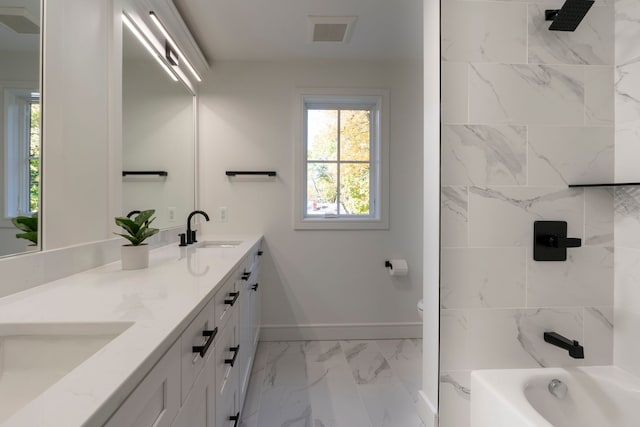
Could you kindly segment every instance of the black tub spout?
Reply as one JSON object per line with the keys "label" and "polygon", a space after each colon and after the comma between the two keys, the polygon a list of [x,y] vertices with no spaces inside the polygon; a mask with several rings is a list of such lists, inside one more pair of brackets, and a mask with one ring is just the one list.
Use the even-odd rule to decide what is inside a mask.
{"label": "black tub spout", "polygon": [[549,343],[555,346],[559,347],[568,351],[570,357],[577,359],[584,359],[584,349],[577,340],[570,340],[559,334],[555,332],[544,332],[544,338],[545,342]]}

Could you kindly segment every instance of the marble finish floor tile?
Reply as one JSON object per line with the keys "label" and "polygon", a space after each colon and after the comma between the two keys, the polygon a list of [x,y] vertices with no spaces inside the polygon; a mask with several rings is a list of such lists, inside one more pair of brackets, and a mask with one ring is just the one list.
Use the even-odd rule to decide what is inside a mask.
{"label": "marble finish floor tile", "polygon": [[277,342],[261,342],[258,348],[240,425],[244,427],[368,427],[389,426],[424,427],[418,416],[415,406],[417,391],[421,388],[422,340],[416,339],[396,340]]}
{"label": "marble finish floor tile", "polygon": [[407,391],[408,391],[414,402],[418,402],[418,393],[422,388],[422,376],[417,374],[422,372],[422,340],[418,339],[401,339],[397,340],[379,340],[377,343],[383,355],[390,365],[394,375],[398,378]]}
{"label": "marble finish floor tile", "polygon": [[342,341],[341,345],[345,353],[346,358],[352,370],[353,377],[357,384],[387,383],[391,381],[393,376],[389,363],[383,356],[375,342],[365,341]]}

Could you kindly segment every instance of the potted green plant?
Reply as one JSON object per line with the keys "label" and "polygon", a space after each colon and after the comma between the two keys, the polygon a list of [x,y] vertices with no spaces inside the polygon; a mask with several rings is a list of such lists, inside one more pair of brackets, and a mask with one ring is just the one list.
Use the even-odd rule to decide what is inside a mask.
{"label": "potted green plant", "polygon": [[16,238],[25,239],[33,243],[28,246],[37,246],[38,242],[38,214],[34,213],[31,217],[25,216],[18,216],[11,219],[12,224],[17,228],[23,232],[16,234]]}
{"label": "potted green plant", "polygon": [[128,240],[131,244],[123,245],[121,254],[123,270],[129,270],[140,269],[148,267],[149,255],[149,246],[143,242],[148,238],[158,233],[158,229],[149,227],[155,219],[154,215],[155,209],[142,211],[132,219],[127,217],[116,217],[115,220],[116,225],[121,226],[126,233],[113,233],[123,237]]}

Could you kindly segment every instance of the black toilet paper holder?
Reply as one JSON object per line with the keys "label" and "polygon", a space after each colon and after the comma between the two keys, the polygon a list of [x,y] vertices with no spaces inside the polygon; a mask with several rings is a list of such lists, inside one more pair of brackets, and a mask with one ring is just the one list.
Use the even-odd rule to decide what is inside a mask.
{"label": "black toilet paper holder", "polygon": [[391,268],[392,270],[393,266],[392,263],[388,260],[385,260],[385,268]]}

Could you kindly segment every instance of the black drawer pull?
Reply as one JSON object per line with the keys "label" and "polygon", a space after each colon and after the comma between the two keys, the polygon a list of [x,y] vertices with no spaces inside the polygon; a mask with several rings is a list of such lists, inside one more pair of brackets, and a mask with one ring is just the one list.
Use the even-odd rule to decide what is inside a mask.
{"label": "black drawer pull", "polygon": [[257,291],[258,287],[259,287],[259,283],[257,283],[253,285],[252,288],[253,291]]}
{"label": "black drawer pull", "polygon": [[243,272],[242,275],[241,280],[247,281],[251,275],[251,272]]}
{"label": "black drawer pull", "polygon": [[199,353],[200,357],[204,357],[215,338],[219,329],[217,327],[212,330],[204,330],[201,335],[208,338],[203,346],[192,346],[192,353]]}
{"label": "black drawer pull", "polygon": [[228,294],[231,298],[232,296],[232,299],[226,299],[225,298],[224,303],[228,305],[233,306],[239,297],[240,293],[241,292],[231,292]]}
{"label": "black drawer pull", "polygon": [[233,427],[236,427],[239,421],[240,417],[240,413],[239,412],[234,416],[229,416],[229,421],[234,421]]}
{"label": "black drawer pull", "polygon": [[230,347],[229,351],[233,352],[234,354],[232,358],[230,359],[225,359],[225,364],[227,364],[231,365],[232,368],[234,365],[239,352],[240,346],[238,345],[239,346],[231,347]]}
{"label": "black drawer pull", "polygon": [[262,256],[263,255],[263,251],[258,251],[257,254],[258,256]]}

